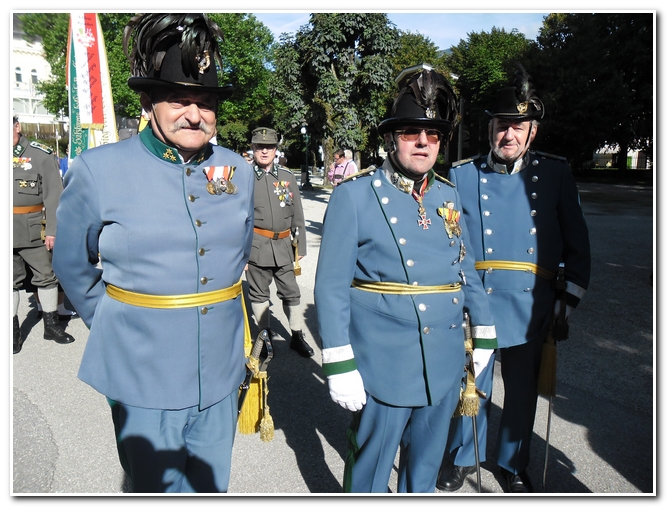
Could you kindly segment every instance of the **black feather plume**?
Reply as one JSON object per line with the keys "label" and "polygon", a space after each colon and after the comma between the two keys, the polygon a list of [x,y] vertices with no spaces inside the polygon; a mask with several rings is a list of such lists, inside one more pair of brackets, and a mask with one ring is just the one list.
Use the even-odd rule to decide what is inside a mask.
{"label": "black feather plume", "polygon": [[432,71],[423,71],[409,82],[407,88],[411,89],[418,105],[426,110],[431,110],[435,111],[436,103],[438,104],[441,118],[450,121],[454,123],[457,119],[457,106],[456,95],[447,80],[439,73]]}
{"label": "black feather plume", "polygon": [[[130,62],[132,77],[147,77],[151,67],[159,71],[166,52],[174,44],[178,43],[182,52],[182,62],[184,73],[194,75],[199,72],[200,64],[204,64],[207,58],[212,63],[217,62],[218,66],[222,68],[222,61],[219,52],[218,39],[223,40],[222,33],[216,24],[211,21],[203,14],[182,14],[149,13],[135,15],[125,27],[123,38],[123,49]],[[128,52],[133,34],[134,37],[132,49]]]}
{"label": "black feather plume", "polygon": [[531,103],[539,111],[544,115],[544,106],[541,100],[537,97],[536,92],[531,81],[531,77],[521,64],[516,64],[517,68],[514,74],[514,78],[513,85],[516,89],[517,98],[520,103],[525,102]]}

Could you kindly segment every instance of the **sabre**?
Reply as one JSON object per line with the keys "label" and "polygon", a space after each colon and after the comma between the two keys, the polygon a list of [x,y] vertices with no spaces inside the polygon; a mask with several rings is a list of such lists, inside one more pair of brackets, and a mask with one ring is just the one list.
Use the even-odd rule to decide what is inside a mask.
{"label": "sabre", "polygon": [[553,401],[555,394],[556,372],[556,343],[567,339],[569,332],[569,325],[566,319],[566,282],[564,276],[564,264],[560,263],[558,273],[556,279],[556,292],[558,300],[560,303],[560,311],[557,318],[554,319],[552,326],[548,334],[543,347],[543,358],[541,366],[540,377],[538,381],[538,393],[547,396],[549,401],[546,433],[545,440],[545,457],[542,481],[542,486],[545,490],[550,440],[551,421],[553,410]]}
{"label": "sabre", "polygon": [[[481,468],[479,454],[479,448],[476,415],[474,412],[471,416],[472,420],[475,459],[476,465],[477,485],[478,493],[481,493]],[[470,326],[470,320],[468,312],[464,312],[464,322],[463,324],[465,329],[466,339],[472,341],[472,332]],[[474,360],[473,362],[472,351],[469,355],[469,361],[468,368],[474,377]]]}
{"label": "sabre", "polygon": [[[266,329],[260,332],[254,344],[250,355],[246,363],[247,370],[245,378],[240,387],[240,391],[238,401],[238,413],[240,414],[253,377],[261,371],[266,371],[267,366],[273,356],[273,349]],[[262,351],[264,346],[266,346],[267,354],[262,358]]]}

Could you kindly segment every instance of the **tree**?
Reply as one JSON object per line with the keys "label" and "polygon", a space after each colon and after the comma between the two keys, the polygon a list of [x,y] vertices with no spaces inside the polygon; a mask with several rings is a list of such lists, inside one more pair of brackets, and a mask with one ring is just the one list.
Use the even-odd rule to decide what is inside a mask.
{"label": "tree", "polygon": [[445,75],[449,74],[444,56],[440,54],[441,52],[435,44],[428,38],[419,33],[415,33],[399,30],[398,46],[396,52],[390,57],[392,65],[394,76],[396,76],[404,69],[423,63],[427,63],[433,66],[435,70]]}
{"label": "tree", "polygon": [[521,60],[532,44],[524,35],[515,29],[510,32],[493,27],[490,32],[468,33],[468,40],[461,40],[459,44],[451,48],[451,52],[446,58],[446,63],[452,73],[458,76],[456,87],[465,101],[463,122],[470,135],[469,144],[465,150],[465,157],[488,151],[488,139],[487,128],[489,116],[484,113],[493,103],[497,90],[506,85],[514,70],[513,63]]}
{"label": "tree", "polygon": [[306,124],[314,146],[321,143],[323,147],[325,166],[331,162],[334,148],[339,147],[355,150],[377,149],[376,126],[383,117],[385,93],[392,84],[393,72],[389,58],[396,50],[398,32],[385,13],[316,13],[311,15],[309,24],[303,27],[293,36],[283,36],[276,50],[275,67],[275,80],[272,84],[272,91],[286,104],[279,121],[284,132],[293,131]]}
{"label": "tree", "polygon": [[606,146],[619,146],[618,165],[622,176],[625,172],[628,149],[644,149],[651,153],[653,140],[653,15],[641,13],[559,14],[548,15],[538,37],[539,46],[531,55],[531,74],[542,83],[549,86],[540,97],[544,100],[546,115],[544,123],[542,143],[545,150],[565,155],[575,169],[585,167],[595,151]]}

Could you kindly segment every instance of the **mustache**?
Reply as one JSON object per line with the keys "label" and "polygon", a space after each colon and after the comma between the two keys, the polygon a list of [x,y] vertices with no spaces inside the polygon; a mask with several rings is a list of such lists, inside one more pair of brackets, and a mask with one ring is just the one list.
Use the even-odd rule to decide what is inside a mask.
{"label": "mustache", "polygon": [[172,134],[182,129],[194,129],[192,128],[198,129],[205,133],[205,134],[210,135],[212,131],[210,127],[201,120],[197,125],[190,124],[189,122],[179,122],[175,123],[171,129]]}

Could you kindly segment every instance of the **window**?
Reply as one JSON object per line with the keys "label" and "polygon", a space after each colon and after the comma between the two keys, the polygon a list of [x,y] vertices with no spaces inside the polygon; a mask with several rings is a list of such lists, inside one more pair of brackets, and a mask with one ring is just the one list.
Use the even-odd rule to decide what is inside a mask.
{"label": "window", "polygon": [[15,76],[17,84],[22,82],[22,74],[21,69],[20,67],[16,67],[15,70]]}
{"label": "window", "polygon": [[37,72],[36,69],[32,69],[31,74],[32,85],[33,84],[37,84],[38,82]]}

